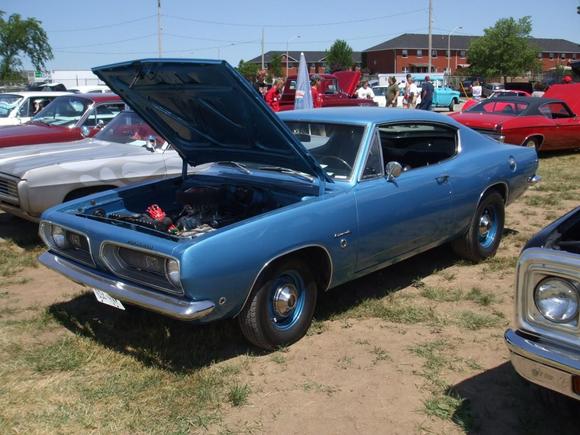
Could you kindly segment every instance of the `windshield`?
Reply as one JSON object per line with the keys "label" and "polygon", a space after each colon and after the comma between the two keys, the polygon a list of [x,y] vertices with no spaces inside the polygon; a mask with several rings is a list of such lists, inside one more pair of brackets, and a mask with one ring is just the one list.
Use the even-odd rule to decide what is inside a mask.
{"label": "windshield", "polygon": [[22,96],[9,94],[0,94],[0,118],[4,118],[8,117],[13,110],[23,98]]}
{"label": "windshield", "polygon": [[100,131],[94,138],[97,139],[112,142],[128,144],[139,146],[143,146],[149,144],[154,141],[153,145],[163,145],[166,141],[160,136],[134,112],[130,111],[124,111],[117,116]]}
{"label": "windshield", "polygon": [[317,160],[321,166],[330,177],[339,180],[346,180],[351,178],[354,165],[357,154],[360,147],[364,131],[364,126],[360,126],[337,124],[290,121],[285,122],[294,134]]}
{"label": "windshield", "polygon": [[43,110],[33,117],[33,121],[44,123],[50,125],[67,126],[71,126],[77,123],[88,109],[93,103],[91,100],[74,96],[64,96],[57,98]]}
{"label": "windshield", "polygon": [[488,113],[511,116],[518,116],[527,109],[529,104],[525,102],[499,101],[495,101],[485,101],[470,108],[465,112],[478,113]]}

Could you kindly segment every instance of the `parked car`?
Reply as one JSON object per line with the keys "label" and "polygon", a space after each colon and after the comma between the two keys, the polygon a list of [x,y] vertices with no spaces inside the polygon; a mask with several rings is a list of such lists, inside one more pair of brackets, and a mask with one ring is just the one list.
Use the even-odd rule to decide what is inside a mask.
{"label": "parked car", "polygon": [[488,83],[484,83],[482,86],[482,96],[485,98],[489,97],[493,92],[505,89],[505,85],[501,83],[492,82]]}
{"label": "parked car", "polygon": [[[349,106],[377,106],[373,100],[357,98],[355,95],[361,75],[360,71],[339,71],[332,74],[318,74],[320,79],[319,90],[322,102],[322,107]],[[286,81],[280,100],[280,111],[294,110],[296,82],[296,76],[289,76]]]}
{"label": "parked car", "polygon": [[197,168],[193,173],[99,193],[51,208],[42,214],[39,231],[49,250],[39,258],[44,265],[94,290],[98,301],[123,309],[125,303],[151,310],[173,318],[203,322],[236,317],[247,340],[260,347],[271,349],[297,341],[306,333],[314,313],[318,291],[324,291],[449,241],[461,255],[476,262],[494,255],[502,237],[505,206],[518,198],[535,179],[538,160],[534,149],[504,145],[479,134],[444,115],[422,111],[386,110],[368,107],[315,109],[273,113],[236,69],[221,61],[197,60],[141,60],[102,67],[92,70],[177,149],[184,161]]}
{"label": "parked car", "polygon": [[109,93],[111,92],[109,88],[107,86],[103,85],[81,85],[79,86],[72,87],[67,89],[73,93]]}
{"label": "parked car", "polygon": [[15,125],[22,124],[29,121],[40,107],[40,111],[56,98],[56,97],[69,94],[68,92],[11,92],[0,94],[0,126]]}
{"label": "parked car", "polygon": [[[488,98],[494,98],[508,96],[506,97],[513,96],[531,96],[531,94],[525,91],[515,90],[499,90],[501,91],[496,91],[491,94]],[[462,111],[465,111],[470,108],[482,101],[477,99],[472,98],[466,101],[462,107]]]}
{"label": "parked car", "polygon": [[[432,82],[434,89],[432,104],[432,108],[446,108],[450,111],[454,111],[455,105],[459,103],[460,92],[457,91],[445,85],[443,78],[440,79],[432,78]],[[424,77],[429,74],[421,75],[414,74],[414,80],[421,93]],[[420,98],[418,98],[417,105],[420,101]]]}
{"label": "parked car", "polygon": [[93,193],[129,184],[134,182],[179,175],[182,168],[182,158],[134,112],[124,111],[97,133],[95,137],[73,142],[23,146],[0,149],[0,209],[25,219],[37,222],[42,212],[48,208],[66,201]]}
{"label": "parked car", "polygon": [[566,149],[574,149],[580,147],[580,120],[564,101],[556,99],[529,97],[499,97],[485,100],[463,112],[450,115],[456,120],[480,132],[507,143],[537,148],[538,151],[546,151]]}
{"label": "parked car", "polygon": [[544,228],[527,243],[520,255],[516,271],[516,311],[514,328],[506,331],[505,340],[510,351],[512,364],[517,372],[524,378],[551,391],[579,400],[580,396],[580,343],[578,338],[580,333],[579,323],[580,287],[580,206]]}
{"label": "parked car", "polygon": [[46,107],[25,124],[0,128],[0,148],[21,145],[61,142],[67,142],[93,136],[105,125],[124,109],[125,105],[116,94],[73,94],[57,97]]}
{"label": "parked car", "polygon": [[373,92],[375,96],[373,100],[377,105],[379,107],[386,107],[386,97],[388,86],[381,85],[377,85],[372,87]]}

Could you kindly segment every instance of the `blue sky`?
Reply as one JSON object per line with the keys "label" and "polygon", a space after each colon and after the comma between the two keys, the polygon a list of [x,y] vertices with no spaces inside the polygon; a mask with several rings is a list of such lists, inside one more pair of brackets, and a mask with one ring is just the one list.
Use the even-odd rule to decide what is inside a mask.
{"label": "blue sky", "polygon": [[[415,0],[410,2],[382,0],[359,0],[355,2],[340,0],[300,0],[280,2],[217,0],[212,1],[162,0],[163,57],[223,58],[236,66],[240,59],[247,60],[259,55],[262,27],[265,33],[265,50],[285,50],[288,40],[290,50],[325,50],[338,38],[346,40],[354,50],[363,50],[403,33],[427,33],[428,21],[428,0]],[[131,59],[157,56],[157,0],[54,0],[49,2],[33,0],[0,0],[0,9],[9,14],[18,13],[25,17],[34,17],[41,21],[48,34],[55,58],[47,64],[49,69],[86,69],[99,65]],[[433,0],[433,33],[446,34],[458,25],[464,28],[456,33],[480,35],[499,18],[531,15],[534,24],[533,37],[561,38],[580,43],[580,16],[575,12],[580,0],[488,0],[479,2],[452,0]]]}

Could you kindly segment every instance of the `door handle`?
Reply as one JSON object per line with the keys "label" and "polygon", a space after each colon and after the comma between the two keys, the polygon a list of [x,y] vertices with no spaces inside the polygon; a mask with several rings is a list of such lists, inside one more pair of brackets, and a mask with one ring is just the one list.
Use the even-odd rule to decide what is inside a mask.
{"label": "door handle", "polygon": [[449,175],[445,174],[437,177],[434,179],[436,180],[438,184],[443,184],[447,182],[449,178]]}

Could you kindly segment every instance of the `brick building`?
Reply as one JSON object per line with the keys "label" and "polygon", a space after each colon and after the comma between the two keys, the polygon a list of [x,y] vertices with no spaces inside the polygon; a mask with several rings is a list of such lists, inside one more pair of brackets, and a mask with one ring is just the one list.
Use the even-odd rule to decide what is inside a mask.
{"label": "brick building", "polygon": [[[371,74],[382,73],[427,72],[428,64],[428,34],[412,34],[406,33],[365,50],[362,53],[362,65],[368,69]],[[479,36],[452,35],[449,40],[448,35],[432,34],[432,72],[445,72],[448,64],[453,74],[460,73],[460,69],[468,66],[468,51],[471,41]],[[576,60],[580,59],[580,45],[570,41],[562,39],[532,38],[532,42],[538,46],[540,51],[538,56],[541,60],[545,72],[560,65],[568,66]],[[448,41],[450,45],[450,58],[447,53]]]}
{"label": "brick building", "polygon": [[[325,51],[303,51],[309,68],[310,73],[325,73],[325,63],[327,52]],[[288,51],[288,75],[293,75],[297,74],[301,51]],[[281,55],[282,61],[282,75],[286,76],[286,51],[269,51],[264,54],[264,62],[267,70],[274,55]],[[352,56],[355,67],[361,67],[361,52],[353,52]],[[261,65],[261,55],[248,61],[250,63]]]}

